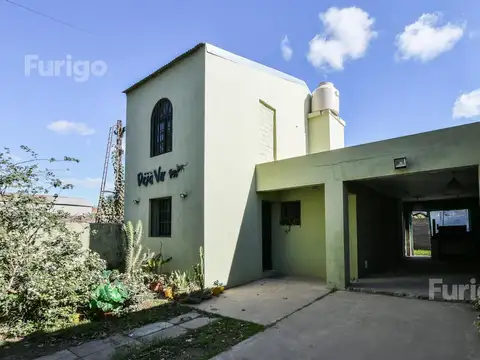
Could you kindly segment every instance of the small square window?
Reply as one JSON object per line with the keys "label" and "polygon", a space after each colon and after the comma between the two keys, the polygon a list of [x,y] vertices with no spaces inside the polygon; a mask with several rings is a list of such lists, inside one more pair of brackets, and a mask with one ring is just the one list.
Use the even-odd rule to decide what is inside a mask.
{"label": "small square window", "polygon": [[171,237],[171,204],[173,198],[169,197],[162,198],[150,199],[150,225],[149,229],[150,237]]}
{"label": "small square window", "polygon": [[291,201],[289,202],[281,202],[281,206],[280,225],[301,225],[301,201]]}

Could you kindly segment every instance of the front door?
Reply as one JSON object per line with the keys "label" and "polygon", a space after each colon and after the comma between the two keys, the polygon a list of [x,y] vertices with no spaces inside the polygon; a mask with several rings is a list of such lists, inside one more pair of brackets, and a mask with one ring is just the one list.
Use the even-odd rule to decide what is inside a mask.
{"label": "front door", "polygon": [[272,208],[272,203],[267,201],[262,201],[262,255],[263,271],[267,271],[272,270]]}

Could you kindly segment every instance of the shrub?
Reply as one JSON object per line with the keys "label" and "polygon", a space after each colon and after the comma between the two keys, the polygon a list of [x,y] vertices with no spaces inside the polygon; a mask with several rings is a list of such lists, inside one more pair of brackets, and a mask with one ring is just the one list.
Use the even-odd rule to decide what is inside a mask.
{"label": "shrub", "polygon": [[2,287],[0,291],[0,323],[6,324],[8,328],[0,330],[11,335],[24,335],[34,330],[57,328],[64,326],[72,322],[73,316],[77,313],[86,310],[90,293],[95,285],[101,280],[101,273],[105,268],[105,262],[99,258],[98,254],[82,250],[81,245],[77,238],[68,236],[50,237],[30,243],[21,241],[25,238],[14,233],[7,234],[0,234],[0,262],[6,271],[0,271],[0,283]]}
{"label": "shrub", "polygon": [[122,306],[116,306],[114,312],[118,314],[126,313],[137,310],[139,305],[147,300],[153,299],[154,293],[148,289],[144,273],[139,270],[135,271],[129,275],[125,273],[121,273],[117,270],[109,271],[104,273],[104,284],[110,284],[112,288],[120,283],[121,293],[124,289],[127,295],[120,304]]}
{"label": "shrub", "polygon": [[111,271],[105,271],[103,275],[104,281],[92,292],[90,300],[90,308],[93,310],[99,310],[105,313],[118,311],[130,297],[129,292],[124,284],[118,279],[111,282],[110,277]]}
{"label": "shrub", "polygon": [[[25,335],[36,330],[55,329],[72,323],[78,313],[87,310],[90,293],[100,282],[105,263],[98,255],[82,248],[78,233],[71,231],[67,226],[69,215],[54,208],[55,201],[62,190],[73,187],[61,183],[50,169],[40,169],[39,165],[40,161],[58,162],[54,159],[40,159],[29,147],[21,147],[30,158],[15,164],[7,148],[0,156],[0,332],[9,335]],[[63,161],[72,162],[77,160],[65,157]],[[53,188],[54,192],[50,197],[45,197]]]}

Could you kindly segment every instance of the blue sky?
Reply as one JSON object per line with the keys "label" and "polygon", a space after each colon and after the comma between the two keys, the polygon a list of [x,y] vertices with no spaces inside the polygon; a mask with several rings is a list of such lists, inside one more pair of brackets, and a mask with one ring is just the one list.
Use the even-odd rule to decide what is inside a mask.
{"label": "blue sky", "polygon": [[[0,113],[1,119],[0,144],[16,149],[21,143],[30,146],[46,157],[67,155],[79,158],[81,163],[59,173],[60,177],[70,180],[78,186],[68,195],[88,198],[94,204],[97,200],[107,138],[108,128],[118,119],[125,119],[125,98],[123,90],[198,42],[207,42],[305,80],[312,91],[320,81],[332,81],[341,92],[341,115],[347,123],[345,134],[347,146],[477,121],[480,114],[480,17],[477,0],[423,0],[406,2],[368,1],[244,1],[240,2],[214,1],[170,1],[146,0],[140,1],[114,0],[73,2],[61,0],[15,0],[17,3],[71,24],[74,28],[27,11],[4,0],[0,0]],[[45,61],[70,59],[74,61],[102,61],[109,67],[102,77],[91,76],[87,81],[80,82],[62,72],[57,76],[40,76],[35,68],[26,77],[25,64],[28,54]]]}

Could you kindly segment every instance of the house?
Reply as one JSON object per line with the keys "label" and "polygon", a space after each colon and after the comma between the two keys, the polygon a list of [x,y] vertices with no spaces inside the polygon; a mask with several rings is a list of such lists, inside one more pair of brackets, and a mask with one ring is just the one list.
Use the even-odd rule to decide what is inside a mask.
{"label": "house", "polygon": [[93,213],[94,207],[85,199],[72,197],[58,196],[55,200],[51,195],[46,195],[47,200],[55,201],[54,209],[65,212],[72,216],[88,215]]}
{"label": "house", "polygon": [[[218,280],[230,286],[239,285],[275,272],[290,275],[316,277],[327,281],[330,286],[342,288],[354,279],[389,270],[405,258],[405,249],[410,240],[412,211],[419,206],[424,210],[468,209],[471,213],[472,225],[469,243],[480,227],[478,220],[479,206],[480,123],[466,125],[351,147],[344,147],[344,120],[339,117],[339,91],[330,83],[322,83],[312,94],[304,81],[208,44],[199,44],[126,90],[127,104],[125,219],[144,222],[144,244],[153,251],[161,250],[174,258],[170,264],[174,268],[186,269],[198,260],[198,248],[205,248],[205,276],[207,284]],[[455,193],[445,194],[453,182]]]}
{"label": "house", "polygon": [[[73,197],[59,196],[55,197],[52,195],[35,195],[36,197],[45,199],[46,202],[54,202],[53,210],[65,212],[67,214],[72,217],[84,216],[87,217],[94,212],[95,208],[85,199]],[[16,193],[7,193],[6,196],[14,196]]]}

